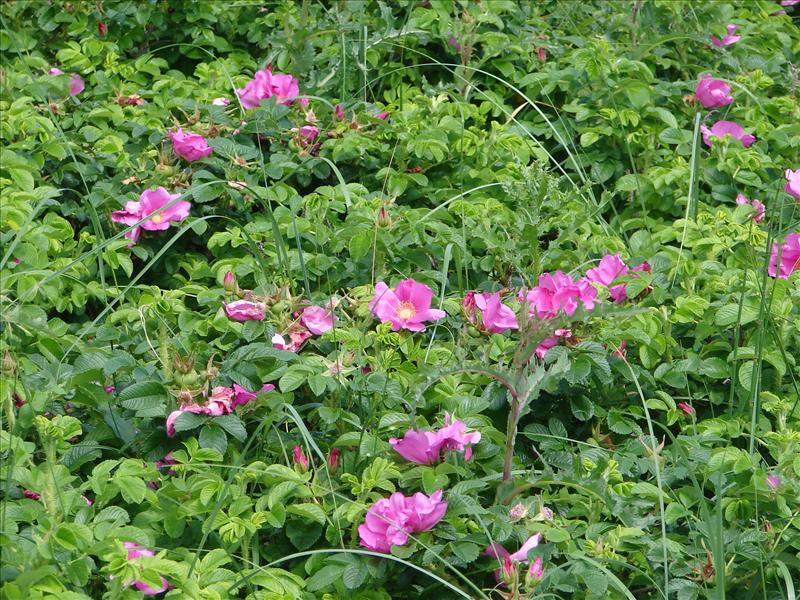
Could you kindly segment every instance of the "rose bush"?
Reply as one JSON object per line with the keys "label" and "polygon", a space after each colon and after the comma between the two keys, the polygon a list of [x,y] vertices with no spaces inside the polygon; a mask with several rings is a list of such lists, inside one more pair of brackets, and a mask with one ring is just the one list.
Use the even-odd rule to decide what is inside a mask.
{"label": "rose bush", "polygon": [[176,3],[172,2],[4,2],[0,102],[0,296],[2,357],[0,451],[0,589],[4,598],[388,599],[393,598],[786,598],[795,590],[800,551],[800,386],[800,110],[797,103],[798,10],[795,2],[497,2]]}

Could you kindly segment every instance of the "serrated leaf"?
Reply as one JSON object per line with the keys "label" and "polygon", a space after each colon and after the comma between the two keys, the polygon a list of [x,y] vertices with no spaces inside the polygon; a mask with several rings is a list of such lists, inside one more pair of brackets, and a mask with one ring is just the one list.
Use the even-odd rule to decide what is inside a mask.
{"label": "serrated leaf", "polygon": [[224,455],[227,448],[227,437],[224,431],[220,428],[211,424],[206,424],[201,430],[198,438],[201,448],[212,448]]}
{"label": "serrated leaf", "polygon": [[157,382],[142,382],[135,383],[124,389],[119,393],[117,398],[120,404],[125,408],[132,410],[143,410],[157,408],[169,399],[164,386]]}
{"label": "serrated leaf", "polygon": [[219,416],[214,419],[214,424],[222,428],[229,434],[240,442],[245,440],[247,436],[247,432],[243,423],[239,417],[232,414]]}
{"label": "serrated leaf", "polygon": [[316,522],[321,525],[324,525],[326,520],[326,513],[319,505],[311,503],[304,503],[300,504],[292,504],[286,507],[286,511],[287,513],[296,515],[308,520]]}

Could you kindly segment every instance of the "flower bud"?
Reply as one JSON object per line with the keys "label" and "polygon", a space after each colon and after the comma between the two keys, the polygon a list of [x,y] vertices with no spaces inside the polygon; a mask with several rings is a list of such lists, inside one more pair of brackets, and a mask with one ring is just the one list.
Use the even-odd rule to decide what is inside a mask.
{"label": "flower bud", "polygon": [[541,581],[544,575],[543,566],[543,561],[541,557],[537,557],[530,565],[528,570],[527,577],[527,585],[529,586],[538,584],[539,581]]}
{"label": "flower bud", "polygon": [[2,374],[6,377],[13,377],[16,372],[16,363],[8,350],[6,350],[3,356],[2,365]]}
{"label": "flower bud", "polygon": [[233,272],[229,271],[225,273],[223,280],[223,286],[226,292],[230,293],[234,293],[237,288],[236,278]]}
{"label": "flower bud", "polygon": [[387,228],[391,227],[392,223],[391,218],[383,205],[378,212],[377,222],[378,226],[383,228]]}
{"label": "flower bud", "polygon": [[528,512],[527,508],[521,503],[518,503],[510,509],[509,513],[510,521],[513,522],[519,521],[527,516]]}
{"label": "flower bud", "polygon": [[294,461],[295,467],[299,472],[304,473],[308,471],[309,467],[309,461],[300,446],[295,445],[293,449]]}
{"label": "flower bud", "polygon": [[338,469],[340,457],[340,452],[338,448],[332,448],[329,453],[327,461],[328,469],[330,473],[334,473]]}

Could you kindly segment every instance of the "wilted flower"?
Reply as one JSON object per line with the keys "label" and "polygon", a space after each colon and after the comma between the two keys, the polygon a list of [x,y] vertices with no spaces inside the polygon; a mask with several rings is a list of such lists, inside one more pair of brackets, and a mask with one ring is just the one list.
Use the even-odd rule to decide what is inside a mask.
{"label": "wilted flower", "polygon": [[753,222],[758,223],[762,221],[765,215],[765,205],[755,198],[752,202],[742,194],[738,194],[736,198],[736,205],[750,205],[754,212],[752,218]]}
{"label": "wilted flower", "polygon": [[394,290],[390,289],[384,282],[378,282],[375,288],[375,296],[369,304],[370,311],[382,322],[391,322],[393,331],[404,329],[411,331],[425,331],[424,321],[443,319],[446,315],[444,311],[430,308],[433,292],[428,286],[411,279],[407,279],[400,282]]}
{"label": "wilted flower", "polygon": [[499,291],[495,293],[482,292],[484,293],[469,292],[463,300],[462,305],[465,309],[469,322],[481,330],[493,333],[501,333],[508,330],[518,328],[517,318],[513,310],[501,302]]}
{"label": "wilted flower", "polygon": [[787,169],[785,172],[785,176],[787,183],[784,189],[785,192],[800,200],[800,169],[794,170]]}
{"label": "wilted flower", "polygon": [[[128,201],[124,210],[112,212],[111,217],[112,221],[132,226],[148,215],[154,215],[125,234],[125,237],[135,242],[139,239],[141,229],[151,231],[168,229],[171,222],[180,222],[188,216],[191,205],[188,201],[174,202],[181,194],[169,194],[163,187],[159,187],[154,190],[146,190],[141,193],[138,202]],[[152,214],[162,209],[156,214]]]}
{"label": "wilted flower", "polygon": [[305,472],[309,469],[310,463],[308,459],[300,446],[296,445],[293,448],[294,465],[298,467],[301,472]]}
{"label": "wilted flower", "polygon": [[483,555],[491,556],[498,558],[508,558],[515,562],[529,563],[527,555],[529,551],[538,545],[542,534],[538,533],[529,537],[516,553],[509,553],[503,546],[496,542],[486,548]]}
{"label": "wilted flower", "polygon": [[271,66],[256,72],[253,79],[243,88],[235,90],[244,108],[250,109],[259,107],[261,100],[275,96],[278,103],[289,105],[299,94],[298,80],[288,74],[272,73]]}
{"label": "wilted flower", "polygon": [[85,85],[83,79],[77,74],[73,74],[69,81],[69,94],[72,96],[76,96],[81,93],[85,89]]}
{"label": "wilted flower", "polygon": [[708,74],[703,74],[698,82],[695,91],[695,96],[704,108],[717,108],[731,104],[733,102],[733,98],[730,94],[731,89],[729,85],[723,81],[714,79]]}
{"label": "wilted flower", "polygon": [[746,133],[742,127],[736,122],[722,120],[715,123],[710,129],[703,124],[700,129],[703,135],[703,139],[705,144],[710,147],[713,145],[712,138],[722,139],[727,135],[739,141],[746,148],[752,145],[757,139],[751,134]]}
{"label": "wilted flower", "polygon": [[205,138],[199,134],[189,133],[184,133],[181,127],[175,132],[168,132],[167,135],[172,142],[173,149],[176,154],[188,161],[194,161],[211,155],[213,150],[208,144]]}
{"label": "wilted flower", "polygon": [[264,320],[264,305],[261,303],[257,303],[244,300],[238,300],[224,305],[225,311],[228,317],[237,321],[259,320]]}
{"label": "wilted flower", "polygon": [[539,517],[543,520],[550,522],[554,521],[554,514],[553,510],[546,506],[542,506],[541,511],[540,509]]}
{"label": "wilted flower", "polygon": [[234,383],[233,388],[232,406],[234,407],[244,405],[255,399],[259,394],[268,392],[276,389],[273,384],[264,384],[257,392],[250,392],[241,386]]}
{"label": "wilted flower", "polygon": [[364,522],[358,529],[361,545],[373,551],[389,553],[393,545],[403,545],[407,543],[409,535],[433,528],[443,517],[447,509],[447,502],[442,500],[442,491],[438,490],[429,497],[419,491],[409,498],[397,491],[388,498],[380,499],[369,508]]}
{"label": "wilted flower", "polygon": [[302,310],[300,317],[301,324],[309,330],[313,335],[321,335],[333,328],[334,324],[338,319],[330,309],[317,306],[310,306]]}
{"label": "wilted flower", "polygon": [[734,35],[738,28],[738,26],[730,23],[727,27],[727,33],[721,40],[717,37],[712,35],[710,38],[713,45],[717,47],[721,47],[729,45],[739,41],[741,38],[741,36]]}
{"label": "wilted flower", "polygon": [[528,511],[525,505],[521,503],[518,503],[512,507],[509,512],[509,517],[511,522],[515,522],[527,517]]}
{"label": "wilted flower", "polygon": [[310,144],[314,142],[318,137],[320,132],[316,126],[306,125],[299,128],[298,133],[302,141],[306,144]]}
{"label": "wilted flower", "polygon": [[[779,247],[777,243],[773,244],[768,270],[768,274],[772,277],[776,277],[786,279],[796,270],[800,269],[800,232],[792,233],[787,235],[783,244]],[[778,255],[780,252],[780,265],[778,265]]]}
{"label": "wilted flower", "polygon": [[[151,587],[143,581],[135,580],[124,584],[128,586],[132,585],[139,591],[146,595],[155,595],[165,592],[169,587],[169,582],[163,577],[161,577],[161,587],[157,589]],[[156,556],[154,552],[139,545],[133,542],[124,542],[124,547],[128,550],[127,555],[128,560],[134,560],[140,557],[151,557]]]}
{"label": "wilted flower", "polygon": [[766,481],[769,486],[773,491],[777,491],[781,484],[781,481],[779,477],[773,474],[767,475]]}

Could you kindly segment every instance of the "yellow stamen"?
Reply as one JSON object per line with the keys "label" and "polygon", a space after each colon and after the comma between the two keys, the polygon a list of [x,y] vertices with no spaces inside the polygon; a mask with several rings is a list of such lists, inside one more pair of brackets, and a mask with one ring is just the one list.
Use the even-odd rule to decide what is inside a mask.
{"label": "yellow stamen", "polygon": [[154,224],[158,224],[162,223],[165,219],[165,217],[163,213],[158,213],[150,218],[150,219]]}
{"label": "yellow stamen", "polygon": [[397,305],[396,312],[397,317],[403,320],[408,320],[412,318],[417,312],[416,307],[410,302],[406,301],[402,301]]}

